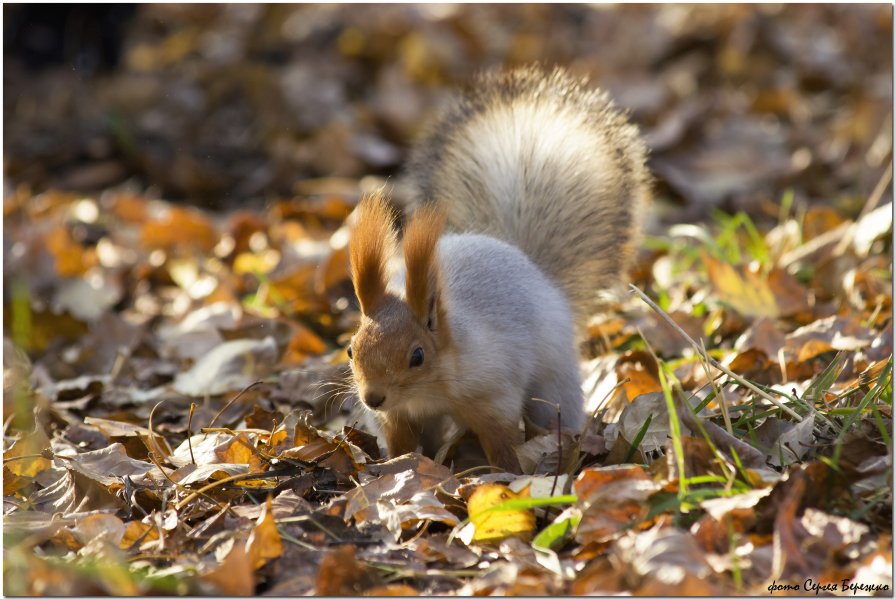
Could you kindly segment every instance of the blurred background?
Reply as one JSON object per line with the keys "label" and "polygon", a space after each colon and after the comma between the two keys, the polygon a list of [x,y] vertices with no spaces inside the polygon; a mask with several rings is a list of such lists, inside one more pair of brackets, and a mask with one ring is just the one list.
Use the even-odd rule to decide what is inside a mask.
{"label": "blurred background", "polygon": [[148,194],[221,210],[294,197],[317,185],[336,187],[367,175],[398,176],[409,145],[433,111],[476,72],[488,68],[529,63],[562,64],[608,90],[642,128],[652,152],[649,164],[657,179],[656,218],[667,223],[706,218],[714,208],[747,211],[755,220],[776,218],[782,194],[791,193],[799,204],[827,203],[844,215],[856,215],[890,160],[892,141],[892,9],[890,5],[639,5],[633,6],[517,5],[10,5],[4,9],[4,195],[24,186],[33,194],[49,188],[87,193],[128,185]]}

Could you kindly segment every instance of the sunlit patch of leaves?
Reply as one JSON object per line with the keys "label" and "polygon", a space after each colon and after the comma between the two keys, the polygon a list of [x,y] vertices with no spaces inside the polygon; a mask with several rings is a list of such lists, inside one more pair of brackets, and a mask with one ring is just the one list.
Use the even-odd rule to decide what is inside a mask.
{"label": "sunlit patch of leaves", "polygon": [[[245,217],[226,224],[237,241],[223,260],[200,238],[196,248],[160,247],[160,234],[134,236],[151,210],[133,195],[110,203],[109,224],[100,258],[109,276],[137,278],[136,287],[120,286],[129,315],[109,309],[67,317],[78,327],[67,327],[28,290],[39,280],[52,295],[69,293],[48,244],[48,271],[9,270],[20,282],[12,311],[25,319],[5,341],[5,403],[10,419],[4,443],[5,576],[16,592],[58,593],[67,584],[80,593],[253,593],[263,588],[291,593],[526,592],[630,591],[664,593],[759,592],[769,576],[779,581],[866,576],[880,583],[879,563],[891,559],[892,386],[891,323],[879,306],[891,306],[890,290],[874,283],[877,256],[891,249],[883,228],[863,229],[859,221],[834,220],[840,232],[816,250],[854,270],[836,289],[798,272],[822,258],[800,252],[810,221],[814,237],[826,234],[811,210],[762,234],[747,216],[718,217],[712,226],[676,229],[647,243],[651,277],[641,283],[647,290],[592,323],[590,347],[603,352],[587,364],[591,423],[582,434],[559,436],[543,430],[518,448],[523,478],[477,469],[463,473],[417,454],[383,461],[376,439],[361,429],[339,342],[357,320],[350,304],[335,309],[346,293],[344,265],[313,281],[307,264],[292,271],[288,295],[274,289],[278,269],[231,258],[240,246],[246,256],[302,240],[272,235],[264,245],[242,238],[289,224]],[[69,203],[88,200],[48,197],[39,213],[20,205],[19,216],[38,223],[72,213]],[[314,255],[296,263],[327,264],[342,246],[338,223]],[[186,232],[205,217],[190,212]],[[206,276],[212,296],[196,290]],[[175,210],[166,228],[179,226]],[[176,259],[180,275],[165,267]]]}

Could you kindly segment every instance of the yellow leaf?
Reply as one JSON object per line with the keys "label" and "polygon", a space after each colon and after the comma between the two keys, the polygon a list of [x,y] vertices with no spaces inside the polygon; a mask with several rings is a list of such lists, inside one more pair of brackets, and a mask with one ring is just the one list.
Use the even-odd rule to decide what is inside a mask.
{"label": "yellow leaf", "polygon": [[124,535],[119,544],[121,549],[126,550],[139,540],[141,545],[149,541],[157,540],[159,536],[158,530],[155,526],[139,521],[134,520],[127,523],[125,530]]}
{"label": "yellow leaf", "polygon": [[249,472],[260,472],[266,470],[266,464],[256,452],[252,450],[252,443],[244,432],[240,434],[228,445],[223,449],[216,450],[215,453],[222,463],[233,464],[249,464]]}
{"label": "yellow leaf", "polygon": [[526,540],[532,538],[535,528],[535,517],[532,511],[528,509],[508,510],[495,510],[491,509],[510,499],[526,498],[530,496],[530,490],[528,486],[517,494],[502,484],[484,484],[475,489],[468,501],[468,511],[470,520],[476,529],[472,540],[482,542],[497,541],[510,537],[518,537]]}
{"label": "yellow leaf", "polygon": [[234,486],[247,488],[260,489],[268,488],[271,489],[276,488],[277,482],[273,480],[259,479],[257,480],[253,480],[235,481]]}
{"label": "yellow leaf", "polygon": [[706,266],[709,278],[720,299],[728,304],[741,315],[748,317],[760,316],[775,318],[779,316],[779,309],[772,291],[767,281],[759,275],[748,270],[741,272],[730,264],[715,259],[703,252],[703,260]]}
{"label": "yellow leaf", "polygon": [[834,349],[828,342],[818,339],[808,339],[803,346],[799,349],[798,358],[797,357],[798,362],[805,362],[817,356],[827,352],[834,351]]}
{"label": "yellow leaf", "polygon": [[239,254],[234,261],[233,266],[233,270],[234,274],[267,274],[274,270],[280,261],[280,253],[273,249],[269,249],[256,253],[244,252]]}
{"label": "yellow leaf", "polygon": [[284,426],[273,431],[268,440],[269,450],[272,454],[276,452],[281,444],[288,440],[289,433]]}
{"label": "yellow leaf", "polygon": [[50,441],[39,424],[35,430],[18,441],[7,451],[3,455],[5,469],[15,476],[33,477],[52,466],[51,461],[39,455],[50,448]]}

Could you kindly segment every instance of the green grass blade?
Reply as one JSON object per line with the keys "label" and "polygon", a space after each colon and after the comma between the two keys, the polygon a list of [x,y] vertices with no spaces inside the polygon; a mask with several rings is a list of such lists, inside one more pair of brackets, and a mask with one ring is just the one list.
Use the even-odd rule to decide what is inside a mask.
{"label": "green grass blade", "polygon": [[623,463],[630,463],[630,462],[643,439],[648,429],[652,419],[652,414],[649,414],[644,423],[639,430],[627,452],[623,460]]}

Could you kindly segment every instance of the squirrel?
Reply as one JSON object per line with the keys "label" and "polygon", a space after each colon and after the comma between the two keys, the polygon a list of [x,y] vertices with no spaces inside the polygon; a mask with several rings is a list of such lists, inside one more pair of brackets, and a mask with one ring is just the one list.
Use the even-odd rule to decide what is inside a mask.
{"label": "squirrel", "polygon": [[360,401],[376,414],[391,457],[424,448],[429,453],[439,440],[433,433],[446,415],[476,435],[490,464],[514,473],[522,472],[515,450],[521,416],[540,426],[582,431],[585,420],[577,343],[587,319],[605,303],[605,292],[620,285],[639,241],[641,220],[650,200],[650,180],[646,166],[647,149],[637,130],[603,93],[558,67],[549,73],[538,66],[477,76],[470,90],[441,116],[411,152],[407,168],[414,195],[414,210],[403,235],[404,270],[390,280],[387,263],[397,247],[396,221],[382,191],[368,195],[360,201],[349,245],[350,275],[361,310],[361,323],[347,350]]}

